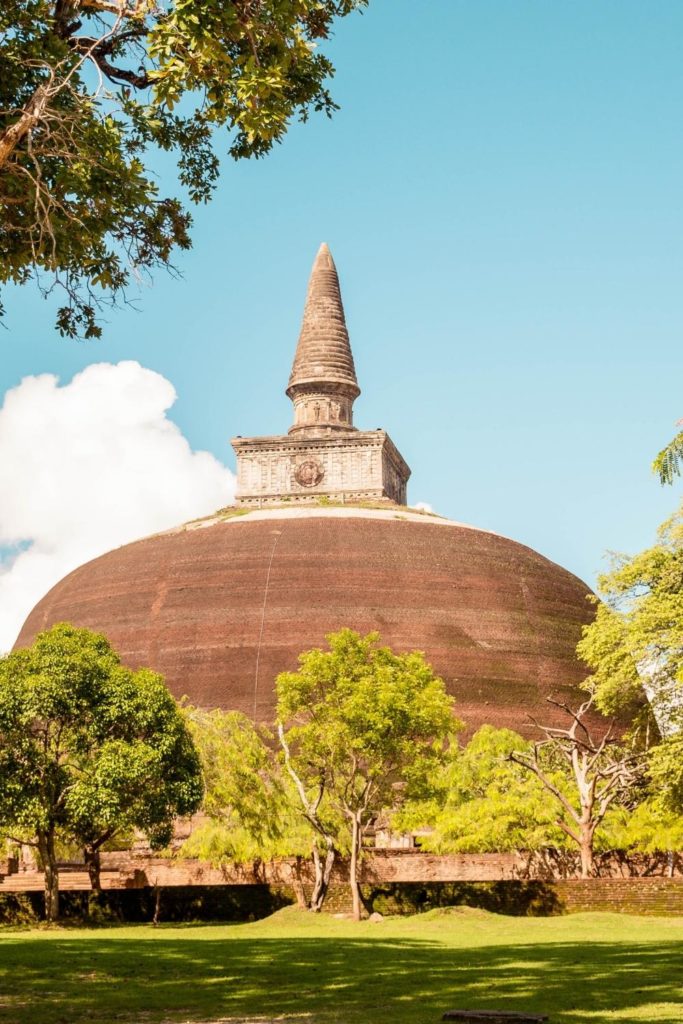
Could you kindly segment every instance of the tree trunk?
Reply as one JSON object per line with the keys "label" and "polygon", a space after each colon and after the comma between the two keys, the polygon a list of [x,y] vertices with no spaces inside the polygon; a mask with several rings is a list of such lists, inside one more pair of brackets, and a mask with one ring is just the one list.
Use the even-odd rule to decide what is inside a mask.
{"label": "tree trunk", "polygon": [[161,908],[161,886],[155,884],[154,888],[155,900],[154,911],[152,921],[153,926],[155,927],[159,924]]}
{"label": "tree trunk", "polygon": [[349,877],[352,897],[352,914],[355,921],[361,921],[361,900],[360,889],[358,881],[358,866],[360,854],[361,836],[361,832],[357,813],[352,816],[352,839],[350,865],[350,873]]}
{"label": "tree trunk", "polygon": [[298,854],[295,859],[295,865],[292,874],[292,885],[297,901],[297,907],[302,910],[307,909],[307,904],[303,882],[301,877],[302,871],[302,857]]}
{"label": "tree trunk", "polygon": [[100,850],[86,847],[84,850],[84,857],[90,879],[91,889],[96,892],[101,892],[101,865]]}
{"label": "tree trunk", "polygon": [[326,837],[326,851],[324,863],[321,862],[320,854],[316,847],[314,848],[313,855],[315,870],[315,881],[310,903],[310,909],[315,912],[320,912],[328,889],[332,870],[335,859],[335,852],[334,847],[330,839]]}
{"label": "tree trunk", "polygon": [[314,868],[314,879],[313,888],[309,905],[309,909],[314,910],[319,900],[319,896],[322,885],[322,865],[319,851],[314,844],[312,852],[312,857]]}
{"label": "tree trunk", "polygon": [[37,124],[45,110],[48,100],[48,91],[46,86],[40,86],[32,98],[27,104],[18,120],[4,131],[0,136],[0,170],[6,164],[14,151],[19,144]]}
{"label": "tree trunk", "polygon": [[56,860],[54,838],[52,830],[38,836],[38,846],[41,859],[43,864],[44,878],[45,919],[49,923],[53,923],[59,919],[59,872]]}
{"label": "tree trunk", "polygon": [[595,876],[595,864],[593,850],[593,831],[590,824],[582,821],[580,831],[581,878],[585,879]]}
{"label": "tree trunk", "polygon": [[578,824],[581,865],[581,877],[585,879],[596,875],[593,851],[594,834],[598,822],[594,821],[595,799],[595,779],[590,780],[588,776],[587,760],[585,752],[580,758],[575,750],[573,759],[574,771],[580,798],[580,817]]}
{"label": "tree trunk", "polygon": [[48,923],[53,923],[59,919],[59,872],[56,863],[46,863],[44,875],[45,879],[45,918]]}

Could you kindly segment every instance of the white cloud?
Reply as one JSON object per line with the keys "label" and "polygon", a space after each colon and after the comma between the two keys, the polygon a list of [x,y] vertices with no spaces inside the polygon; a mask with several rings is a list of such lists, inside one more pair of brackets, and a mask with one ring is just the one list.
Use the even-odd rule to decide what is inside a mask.
{"label": "white cloud", "polygon": [[431,504],[424,502],[418,502],[411,506],[411,507],[419,511],[423,511],[429,513],[433,513],[433,508]]}
{"label": "white cloud", "polygon": [[172,384],[162,376],[133,361],[93,364],[62,387],[54,375],[29,376],[7,394],[0,410],[0,651],[10,649],[31,607],[64,575],[86,561],[121,544],[211,512],[233,501],[235,476],[208,452],[193,452],[180,429],[165,416],[177,397]]}

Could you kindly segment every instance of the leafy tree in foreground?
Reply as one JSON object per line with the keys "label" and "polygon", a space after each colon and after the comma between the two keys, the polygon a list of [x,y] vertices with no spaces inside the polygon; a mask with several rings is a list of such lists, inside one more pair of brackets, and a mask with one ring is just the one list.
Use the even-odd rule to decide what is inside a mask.
{"label": "leafy tree in foreground", "polygon": [[[207,711],[187,706],[185,712],[202,765],[205,793],[202,809],[208,820],[193,831],[183,846],[182,853],[218,864],[266,861],[285,856],[296,856],[298,862],[310,855],[313,838],[311,830],[297,809],[290,779],[284,774],[276,751],[272,746],[272,736],[239,712]],[[306,906],[303,885],[298,883],[297,897],[301,906]]]}
{"label": "leafy tree in foreground", "polygon": [[137,832],[144,834],[153,850],[166,847],[172,838],[174,819],[194,813],[200,806],[203,791],[199,758],[180,710],[160,675],[146,669],[135,672],[120,668],[110,678],[104,700],[94,720],[93,744],[84,769],[74,781],[65,800],[67,834],[83,848],[93,889],[100,889],[100,852],[103,846],[121,836]]}
{"label": "leafy tree in foreground", "polygon": [[597,706],[604,714],[629,714],[635,721],[634,737],[647,752],[648,793],[616,839],[617,844],[647,852],[665,851],[673,854],[679,848],[683,816],[683,606],[683,508],[659,528],[657,544],[632,557],[616,556],[612,570],[598,579],[601,599],[594,622],[586,628],[577,651],[593,671],[585,685],[594,691]]}
{"label": "leafy tree in foreground", "polygon": [[658,795],[663,809],[683,817],[683,732],[680,727],[651,750],[649,758],[649,773],[652,780],[652,788]]}
{"label": "leafy tree in foreground", "polygon": [[37,280],[44,293],[60,287],[65,297],[56,322],[62,335],[93,337],[102,333],[96,316],[103,303],[121,300],[132,275],[170,264],[174,249],[190,247],[190,217],[176,197],[160,195],[149,165],[155,148],[177,157],[179,181],[195,203],[209,199],[219,171],[213,141],[215,129],[226,128],[225,146],[234,158],[262,156],[282,139],[295,116],[305,121],[311,111],[332,112],[335,106],[326,84],[335,69],[316,46],[330,34],[334,21],[367,4],[365,0],[170,0],[162,5],[153,0],[2,0],[0,20],[0,283]]}
{"label": "leafy tree in foreground", "polygon": [[666,854],[669,862],[669,874],[673,876],[677,857],[683,849],[683,815],[670,809],[660,793],[655,791],[650,793],[631,811],[621,807],[611,818],[609,832],[612,848],[625,851],[652,855]]}
{"label": "leafy tree in foreground", "polygon": [[[545,738],[534,743],[530,752],[514,751],[509,754],[510,760],[534,774],[546,790],[556,800],[557,826],[578,846],[581,860],[581,877],[586,878],[595,874],[594,850],[596,833],[610,809],[617,804],[633,804],[642,785],[642,755],[620,745],[614,737],[612,723],[600,738],[593,737],[585,719],[593,704],[592,695],[575,711],[566,704],[549,700],[567,714],[571,724],[565,729],[538,725]],[[569,792],[554,776],[563,767],[571,773],[573,792]]]}
{"label": "leafy tree in foreground", "polygon": [[[358,868],[367,829],[384,809],[398,808],[407,798],[427,795],[436,765],[443,757],[445,739],[454,728],[452,701],[446,694],[444,685],[418,651],[398,656],[386,647],[379,647],[376,632],[363,637],[348,628],[327,637],[330,651],[312,650],[301,655],[299,671],[280,674],[276,680],[278,733],[287,769],[295,785],[305,819],[324,840],[329,861],[341,843],[350,851],[350,879],[355,920],[362,916]],[[316,889],[324,895],[332,864],[327,865]],[[313,908],[319,909],[319,900],[314,899]]]}
{"label": "leafy tree in foreground", "polygon": [[[224,837],[221,846],[196,854],[217,861],[244,861],[256,858],[266,859],[275,855],[283,830],[284,789],[270,751],[264,742],[258,728],[240,712],[206,711],[193,707],[186,707],[185,713],[201,761],[205,792],[202,810],[214,822],[221,826]],[[204,846],[200,828],[187,840],[190,844]],[[206,834],[214,841],[218,834],[212,830]]]}
{"label": "leafy tree in foreground", "polygon": [[199,760],[181,715],[160,677],[145,669],[135,673],[123,667],[105,637],[64,623],[38,635],[33,645],[0,659],[0,834],[36,848],[44,869],[46,914],[48,921],[57,919],[59,894],[58,841],[77,843],[85,848],[94,885],[98,880],[99,849],[119,832],[138,828],[147,834],[153,844],[168,842],[173,816],[194,812],[202,800]]}
{"label": "leafy tree in foreground", "polygon": [[664,736],[683,724],[683,507],[660,527],[656,545],[632,557],[615,557],[613,569],[599,578],[598,591],[602,600],[598,605],[595,621],[585,629],[577,651],[593,672],[586,684],[595,694],[596,706],[607,715],[625,711],[634,716],[645,706],[644,695],[645,691],[660,730]]}
{"label": "leafy tree in foreground", "polygon": [[[566,835],[557,825],[557,814],[544,786],[536,777],[511,759],[512,753],[529,754],[533,746],[514,731],[483,725],[465,746],[450,745],[444,765],[437,770],[433,794],[429,800],[409,802],[393,821],[399,831],[427,831],[421,840],[422,848],[439,853],[535,851],[548,847],[564,847],[567,841]],[[554,784],[564,790],[567,781],[559,770],[552,773]]]}

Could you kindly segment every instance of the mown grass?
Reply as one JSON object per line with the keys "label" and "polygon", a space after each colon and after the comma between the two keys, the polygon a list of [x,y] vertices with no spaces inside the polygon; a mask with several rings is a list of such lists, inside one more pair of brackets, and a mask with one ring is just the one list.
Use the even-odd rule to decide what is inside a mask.
{"label": "mown grass", "polygon": [[585,914],[543,919],[513,918],[462,908],[357,925],[325,916],[315,917],[290,908],[252,924],[9,931],[0,932],[0,1023],[47,1024],[194,1022],[231,1018],[283,1018],[302,1024],[430,1024],[450,1007],[497,1008],[550,1013],[552,1023],[580,1021],[679,1024],[683,1021],[683,918],[640,918],[608,914]]}

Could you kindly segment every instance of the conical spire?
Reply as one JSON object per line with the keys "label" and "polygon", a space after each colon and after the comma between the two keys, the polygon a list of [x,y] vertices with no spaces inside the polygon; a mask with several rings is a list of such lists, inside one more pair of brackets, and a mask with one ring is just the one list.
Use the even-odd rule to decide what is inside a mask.
{"label": "conical spire", "polygon": [[360,393],[357,381],[345,318],[336,268],[327,244],[323,243],[318,250],[311,273],[300,335],[286,393],[295,404],[295,421],[292,431],[306,430],[312,432],[340,429],[352,429],[352,403]]}
{"label": "conical spire", "polygon": [[288,387],[311,382],[344,382],[359,392],[345,318],[336,268],[327,244],[323,243],[318,250],[310,277],[302,325]]}

